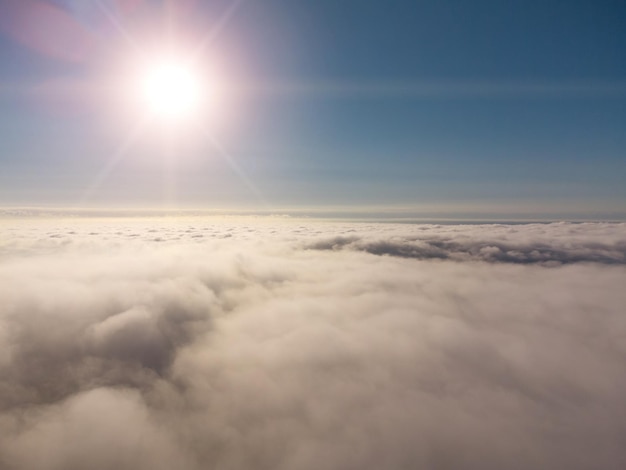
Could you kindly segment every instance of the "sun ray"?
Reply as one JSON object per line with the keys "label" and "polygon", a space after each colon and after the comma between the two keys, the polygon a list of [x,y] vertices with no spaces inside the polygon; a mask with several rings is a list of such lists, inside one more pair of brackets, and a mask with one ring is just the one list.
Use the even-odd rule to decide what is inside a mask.
{"label": "sun ray", "polygon": [[[178,139],[197,126],[220,158],[224,160],[258,202],[269,210],[271,206],[237,161],[230,154],[213,134],[207,131],[205,122],[207,117],[211,118],[216,104],[213,77],[207,71],[203,53],[223,30],[244,0],[232,0],[224,10],[208,33],[197,42],[188,46],[177,42],[171,11],[168,11],[160,49],[143,43],[127,31],[115,12],[100,0],[96,0],[96,4],[122,36],[136,54],[129,81],[125,80],[128,91],[129,104],[136,110],[136,122],[88,187],[80,200],[80,204],[88,204],[115,168],[140,138],[150,130],[170,143],[163,148],[162,169],[163,205],[167,206],[176,203],[176,168],[181,152]],[[129,60],[133,60],[132,51]]]}
{"label": "sun ray", "polygon": [[103,167],[98,173],[89,186],[84,192],[78,203],[79,208],[87,204],[121,160],[129,151],[145,130],[149,123],[149,119],[145,118],[138,121],[122,142],[111,155]]}
{"label": "sun ray", "polygon": [[198,45],[195,50],[194,56],[200,56],[209,46],[215,39],[227,24],[243,2],[243,0],[233,0],[231,4],[226,8],[213,28],[205,35],[203,39],[199,41]]}
{"label": "sun ray", "polygon": [[198,128],[217,152],[220,158],[224,160],[241,180],[244,184],[261,204],[263,205],[266,210],[270,210],[272,207],[262,193],[251,180],[240,165],[238,165],[236,161],[218,140],[202,127],[198,125]]}
{"label": "sun ray", "polygon": [[117,17],[114,12],[110,11],[110,10],[101,0],[97,0],[96,4],[98,7],[104,14],[117,30],[121,33],[124,38],[137,52],[141,52],[141,48],[137,42],[130,33],[128,33],[121,23]]}

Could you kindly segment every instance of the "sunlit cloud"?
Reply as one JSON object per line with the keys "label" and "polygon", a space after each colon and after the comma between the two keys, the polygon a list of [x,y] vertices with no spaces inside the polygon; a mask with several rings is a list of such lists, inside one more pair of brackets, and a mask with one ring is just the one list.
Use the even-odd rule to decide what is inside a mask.
{"label": "sunlit cloud", "polygon": [[[540,466],[576,468],[613,468],[622,461],[623,393],[626,382],[623,364],[624,224],[418,225],[331,223],[273,218],[194,218],[118,219],[11,218],[0,247],[0,298],[0,463],[7,468],[53,469],[86,467],[132,469],[156,468],[311,469],[323,464],[332,468],[437,467],[488,469]],[[509,256],[540,256],[529,264],[496,255],[496,248]],[[416,250],[438,250],[448,256],[413,256]]]}

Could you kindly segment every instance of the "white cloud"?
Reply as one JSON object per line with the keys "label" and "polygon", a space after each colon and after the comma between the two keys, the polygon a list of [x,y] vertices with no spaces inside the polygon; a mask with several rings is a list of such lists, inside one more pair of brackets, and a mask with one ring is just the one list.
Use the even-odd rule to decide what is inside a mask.
{"label": "white cloud", "polygon": [[626,378],[623,362],[626,351],[624,224],[575,224],[476,226],[438,226],[204,219],[179,220],[19,220],[0,248],[0,469],[147,468],[309,469],[318,468],[622,468],[626,460],[620,438],[626,430],[626,413],[622,407]]}

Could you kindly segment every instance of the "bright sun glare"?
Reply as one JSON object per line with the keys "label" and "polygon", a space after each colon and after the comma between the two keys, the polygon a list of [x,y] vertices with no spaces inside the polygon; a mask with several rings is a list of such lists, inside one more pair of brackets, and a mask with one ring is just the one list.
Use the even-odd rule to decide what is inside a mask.
{"label": "bright sun glare", "polygon": [[162,120],[175,121],[189,117],[197,111],[203,98],[203,92],[200,78],[193,69],[185,64],[174,61],[163,61],[147,67],[141,85],[141,93],[149,112],[154,116]]}

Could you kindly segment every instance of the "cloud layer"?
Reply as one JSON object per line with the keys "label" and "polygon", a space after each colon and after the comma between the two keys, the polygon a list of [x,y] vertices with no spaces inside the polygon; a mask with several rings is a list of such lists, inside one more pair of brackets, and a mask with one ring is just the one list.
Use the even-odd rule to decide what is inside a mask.
{"label": "cloud layer", "polygon": [[596,224],[590,223],[578,224],[549,224],[507,225],[496,224],[477,228],[471,225],[454,227],[422,225],[417,233],[382,237],[371,234],[367,236],[337,236],[315,241],[308,246],[313,249],[328,250],[352,249],[378,255],[385,255],[426,260],[433,259],[464,261],[482,261],[498,263],[541,264],[548,266],[584,262],[590,262],[608,264],[626,264],[626,240],[622,235],[625,228],[623,224]]}
{"label": "cloud layer", "polygon": [[624,224],[565,224],[458,226],[326,223],[298,221],[200,218],[183,220],[6,220],[0,250],[0,469],[203,469],[432,468],[436,469],[619,468],[626,467],[624,391],[626,387],[626,289]]}

